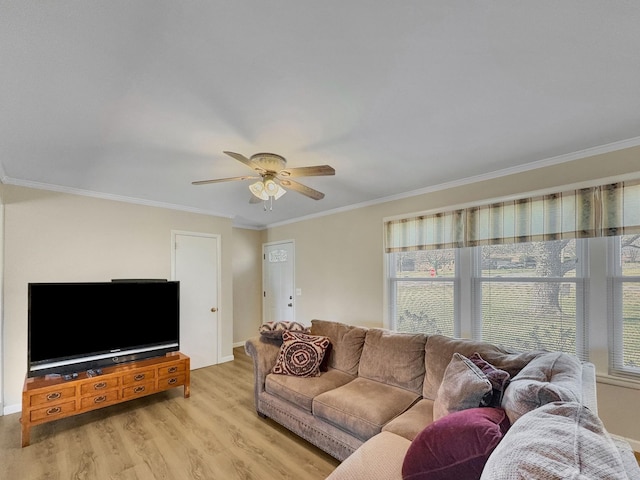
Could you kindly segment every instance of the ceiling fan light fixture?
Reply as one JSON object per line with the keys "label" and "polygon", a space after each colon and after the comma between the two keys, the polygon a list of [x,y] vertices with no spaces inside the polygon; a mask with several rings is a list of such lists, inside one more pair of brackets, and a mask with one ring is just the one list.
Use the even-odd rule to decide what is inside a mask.
{"label": "ceiling fan light fixture", "polygon": [[277,200],[287,192],[271,178],[265,178],[265,179],[254,183],[249,186],[251,193],[258,198],[262,200],[266,201],[272,198]]}
{"label": "ceiling fan light fixture", "polygon": [[286,192],[286,190],[276,184],[277,189],[274,195],[273,196],[276,200],[282,197]]}
{"label": "ceiling fan light fixture", "polygon": [[253,195],[260,199],[265,201],[269,199],[269,196],[265,190],[265,186],[262,180],[254,183],[249,186],[249,189]]}
{"label": "ceiling fan light fixture", "polygon": [[267,176],[264,180],[264,189],[268,196],[275,196],[278,191],[279,186],[275,182],[272,177]]}

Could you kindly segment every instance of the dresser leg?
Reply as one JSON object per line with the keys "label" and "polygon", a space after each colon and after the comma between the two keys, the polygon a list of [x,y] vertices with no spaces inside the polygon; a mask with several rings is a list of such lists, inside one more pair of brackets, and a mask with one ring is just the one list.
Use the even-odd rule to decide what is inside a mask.
{"label": "dresser leg", "polygon": [[28,422],[24,422],[22,418],[20,419],[21,423],[21,437],[22,447],[25,447],[30,445],[30,426],[26,424]]}

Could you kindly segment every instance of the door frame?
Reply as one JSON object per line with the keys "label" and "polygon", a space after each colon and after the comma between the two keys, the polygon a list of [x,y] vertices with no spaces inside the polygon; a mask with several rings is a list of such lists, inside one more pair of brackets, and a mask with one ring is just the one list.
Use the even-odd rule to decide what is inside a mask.
{"label": "door frame", "polygon": [[[286,244],[291,244],[293,248],[293,256],[292,260],[293,264],[292,274],[293,296],[296,297],[296,288],[295,273],[296,269],[295,258],[295,239],[290,239],[288,240],[283,240],[265,243],[262,246],[262,253],[263,257],[262,264],[262,289],[263,293],[262,302],[262,320],[264,324],[266,320],[266,299],[265,295],[266,289],[266,270],[265,266],[266,262],[266,248],[277,245]],[[295,314],[297,301],[294,298],[293,305],[293,313],[292,318],[296,318]]]}
{"label": "door frame", "polygon": [[216,341],[217,345],[216,360],[216,364],[221,363],[222,339],[222,322],[224,310],[222,306],[221,279],[221,235],[208,233],[178,230],[171,230],[171,241],[170,245],[171,259],[171,280],[176,280],[176,251],[175,247],[176,243],[176,236],[181,235],[185,235],[210,238],[217,238],[216,261],[217,265],[216,280],[216,284],[217,310],[218,318],[216,330]]}

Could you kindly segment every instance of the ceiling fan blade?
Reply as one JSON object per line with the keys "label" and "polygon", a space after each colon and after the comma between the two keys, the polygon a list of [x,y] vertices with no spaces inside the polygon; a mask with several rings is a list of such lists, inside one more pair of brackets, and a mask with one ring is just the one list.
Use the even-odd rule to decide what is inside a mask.
{"label": "ceiling fan blade", "polygon": [[335,175],[335,169],[328,165],[319,165],[315,166],[301,167],[282,169],[278,174],[278,175],[284,178],[292,177],[315,176],[322,176]]}
{"label": "ceiling fan blade", "polygon": [[233,177],[217,179],[197,181],[192,182],[192,185],[200,185],[218,183],[240,180],[255,179],[259,179],[262,177],[250,176],[240,176],[238,177]]}
{"label": "ceiling fan blade", "polygon": [[324,198],[325,194],[309,187],[289,179],[278,179],[278,183],[283,187],[296,191],[306,196],[315,200],[319,200]]}
{"label": "ceiling fan blade", "polygon": [[230,156],[240,162],[244,164],[253,170],[260,173],[264,173],[266,171],[254,162],[248,158],[241,154],[233,152],[227,151],[222,152]]}

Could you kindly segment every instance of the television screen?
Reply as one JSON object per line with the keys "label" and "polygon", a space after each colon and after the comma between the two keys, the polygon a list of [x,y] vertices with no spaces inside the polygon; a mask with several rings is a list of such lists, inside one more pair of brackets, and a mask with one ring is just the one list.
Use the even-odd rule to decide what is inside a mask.
{"label": "television screen", "polygon": [[28,356],[29,376],[57,373],[64,374],[112,364],[160,355],[179,349],[179,281],[115,281],[111,282],[77,283],[30,283],[28,287]]}

